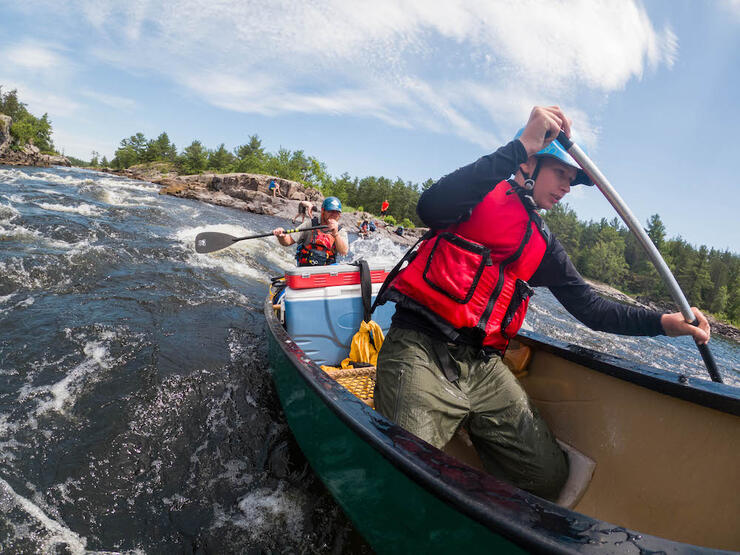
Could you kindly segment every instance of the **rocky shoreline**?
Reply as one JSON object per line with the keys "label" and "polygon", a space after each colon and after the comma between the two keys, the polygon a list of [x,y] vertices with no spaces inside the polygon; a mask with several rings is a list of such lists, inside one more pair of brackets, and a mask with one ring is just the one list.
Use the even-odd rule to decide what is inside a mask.
{"label": "rocky shoreline", "polygon": [[[294,181],[265,175],[248,173],[181,175],[168,171],[169,165],[153,163],[121,170],[103,169],[101,171],[153,183],[161,186],[160,193],[248,211],[253,213],[291,219],[297,216],[299,202],[308,200],[318,209],[325,198],[319,191]],[[365,217],[376,223],[376,233],[396,243],[411,246],[425,232],[426,228],[405,229],[402,236],[395,234],[396,226],[389,226],[372,214],[365,212],[344,212],[339,222],[349,231],[357,231],[359,222]],[[270,193],[269,182],[274,180],[278,190],[275,196]]]}
{"label": "rocky shoreline", "polygon": [[10,128],[12,124],[12,120],[8,115],[0,114],[0,164],[20,166],[29,166],[48,167],[53,165],[57,165],[71,167],[70,161],[64,156],[50,155],[41,153],[39,149],[32,144],[27,144],[20,150],[15,150],[10,148],[11,139]]}
{"label": "rocky shoreline", "polygon": [[[606,284],[587,279],[587,283],[602,296],[627,304],[661,312],[678,312],[677,306],[667,302],[656,302],[643,297],[633,298]],[[725,338],[740,343],[740,330],[733,326],[717,320],[712,315],[706,315],[713,333]]]}

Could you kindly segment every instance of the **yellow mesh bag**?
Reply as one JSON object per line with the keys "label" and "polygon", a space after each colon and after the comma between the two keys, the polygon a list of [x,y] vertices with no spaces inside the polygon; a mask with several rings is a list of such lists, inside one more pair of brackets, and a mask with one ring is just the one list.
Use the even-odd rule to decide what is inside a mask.
{"label": "yellow mesh bag", "polygon": [[374,392],[376,367],[348,368],[339,368],[327,366],[320,366],[324,371],[338,383],[347,389],[354,395],[370,406],[374,408],[373,393]]}

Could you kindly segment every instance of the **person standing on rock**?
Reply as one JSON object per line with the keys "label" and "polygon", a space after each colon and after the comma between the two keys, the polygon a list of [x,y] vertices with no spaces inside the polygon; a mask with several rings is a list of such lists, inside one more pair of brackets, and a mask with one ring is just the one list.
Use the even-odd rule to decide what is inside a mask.
{"label": "person standing on rock", "polygon": [[384,217],[389,207],[389,203],[387,199],[382,202],[381,207],[380,215]]}
{"label": "person standing on rock", "polygon": [[281,193],[280,195],[279,187],[276,183],[274,179],[271,179],[269,183],[269,190],[272,194],[273,197],[280,196],[282,197]]}
{"label": "person standing on rock", "polygon": [[298,208],[298,214],[291,220],[294,225],[297,221],[299,217],[301,221],[301,225],[308,217],[309,220],[313,219],[313,213],[314,207],[312,203],[308,201],[300,201]]}
{"label": "person standing on rock", "polygon": [[[297,240],[285,233],[284,228],[278,227],[272,231],[281,245],[286,246],[297,244],[296,259],[298,266],[308,266],[327,265],[335,263],[337,255],[346,255],[349,250],[348,233],[339,226],[339,219],[341,215],[342,205],[337,197],[327,197],[322,204],[320,217],[307,220],[298,227],[302,231]],[[328,228],[321,230],[307,229],[319,225],[324,225]]]}

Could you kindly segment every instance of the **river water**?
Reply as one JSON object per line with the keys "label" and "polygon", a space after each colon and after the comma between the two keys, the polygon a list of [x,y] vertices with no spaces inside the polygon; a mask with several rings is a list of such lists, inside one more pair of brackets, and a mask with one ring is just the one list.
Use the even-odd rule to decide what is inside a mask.
{"label": "river water", "polygon": [[[268,374],[262,308],[270,278],[293,265],[292,251],[279,247],[273,238],[246,241],[218,253],[197,256],[192,248],[195,235],[204,230],[244,235],[268,230],[286,221],[157,194],[156,185],[74,168],[0,168],[0,552],[116,552],[138,553],[263,551],[329,553],[367,551],[347,520],[305,462],[286,425]],[[594,332],[576,323],[545,290],[536,293],[527,321],[537,332],[703,379],[706,373],[693,343],[687,339],[617,337]],[[740,347],[713,337],[712,348],[726,382],[740,386]],[[385,238],[353,242],[350,257],[391,261],[403,251]]]}

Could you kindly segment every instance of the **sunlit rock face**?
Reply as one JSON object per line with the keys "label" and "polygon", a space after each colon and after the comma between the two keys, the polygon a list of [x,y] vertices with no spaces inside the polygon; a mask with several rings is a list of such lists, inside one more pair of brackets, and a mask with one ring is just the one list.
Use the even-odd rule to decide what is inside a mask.
{"label": "sunlit rock face", "polygon": [[12,118],[4,114],[0,114],[0,164],[26,166],[33,166],[48,167],[54,165],[58,165],[70,167],[71,163],[65,157],[61,156],[42,154],[38,148],[32,144],[25,145],[22,149],[17,151],[9,148],[12,138],[10,132],[10,128],[12,124]]}

